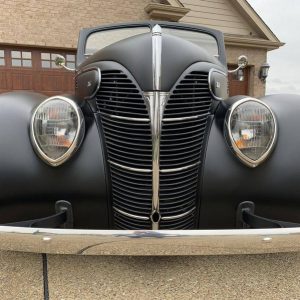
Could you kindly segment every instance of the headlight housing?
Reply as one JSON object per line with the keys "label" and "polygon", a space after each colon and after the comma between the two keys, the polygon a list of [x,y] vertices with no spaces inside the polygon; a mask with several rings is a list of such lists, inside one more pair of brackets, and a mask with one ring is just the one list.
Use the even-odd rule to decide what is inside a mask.
{"label": "headlight housing", "polygon": [[66,161],[73,155],[80,145],[84,137],[85,125],[83,115],[80,108],[78,106],[73,100],[62,96],[54,96],[43,101],[34,112],[31,121],[31,137],[34,148],[38,155],[47,163],[52,166],[58,166]]}
{"label": "headlight housing", "polygon": [[245,98],[234,103],[227,113],[225,121],[225,134],[229,144],[239,159],[249,167],[256,167],[268,158],[275,145],[277,137],[277,125],[275,116],[270,107],[260,100],[253,98]]}

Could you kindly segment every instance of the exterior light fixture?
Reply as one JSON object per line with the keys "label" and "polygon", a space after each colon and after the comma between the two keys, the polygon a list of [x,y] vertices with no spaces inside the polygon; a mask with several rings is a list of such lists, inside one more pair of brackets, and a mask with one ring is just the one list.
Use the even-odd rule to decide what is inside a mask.
{"label": "exterior light fixture", "polygon": [[81,110],[73,100],[62,96],[54,96],[43,101],[37,108],[33,114],[31,122],[31,137],[33,146],[40,158],[50,165],[55,167],[61,165],[73,155],[79,147],[84,137],[85,127],[84,119]]}
{"label": "exterior light fixture", "polygon": [[244,70],[243,69],[239,69],[237,72],[236,79],[237,77],[237,80],[242,82],[243,80],[244,82]]}
{"label": "exterior light fixture", "polygon": [[267,63],[265,63],[261,66],[259,74],[259,78],[264,82],[265,82],[267,77],[268,77],[268,73],[270,68],[270,65]]}
{"label": "exterior light fixture", "polygon": [[270,107],[260,100],[254,98],[246,97],[234,103],[227,112],[225,123],[225,136],[229,145],[238,158],[249,167],[256,167],[267,159],[271,153],[275,145],[277,137],[277,124],[275,116]]}

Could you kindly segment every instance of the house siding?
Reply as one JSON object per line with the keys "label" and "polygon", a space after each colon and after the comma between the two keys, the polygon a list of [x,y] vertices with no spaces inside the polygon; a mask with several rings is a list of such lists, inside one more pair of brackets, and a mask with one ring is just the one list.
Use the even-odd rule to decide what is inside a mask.
{"label": "house siding", "polygon": [[190,8],[191,10],[188,14],[181,19],[180,22],[188,23],[211,27],[221,31],[227,34],[231,34],[247,36],[257,37],[258,35],[252,27],[246,21],[230,1],[226,0],[181,0],[182,4],[187,8]]}

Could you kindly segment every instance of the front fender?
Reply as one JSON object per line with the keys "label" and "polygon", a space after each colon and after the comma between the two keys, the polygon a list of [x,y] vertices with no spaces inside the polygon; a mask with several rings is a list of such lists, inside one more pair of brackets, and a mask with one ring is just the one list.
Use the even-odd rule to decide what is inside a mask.
{"label": "front fender", "polygon": [[269,105],[277,117],[278,129],[278,139],[272,154],[263,164],[253,169],[246,166],[239,161],[230,150],[224,138],[224,118],[228,107],[243,96],[230,98],[220,105],[212,126],[207,148],[203,179],[203,185],[200,214],[200,228],[235,228],[236,210],[239,203],[245,201],[251,201],[255,202],[257,214],[268,218],[300,223],[300,205],[300,186],[299,182],[300,174],[300,136],[299,132],[300,124],[299,114],[300,110],[300,96],[294,95],[273,95],[260,98]]}
{"label": "front fender", "polygon": [[72,203],[76,228],[109,228],[107,206],[107,194],[105,164],[101,138],[94,118],[85,116],[86,132],[84,140],[80,148],[70,160],[63,165],[56,168],[47,165],[36,155],[31,144],[29,128],[32,112],[47,96],[35,93],[21,92],[14,92],[0,95],[0,139],[1,143],[0,152],[0,219],[2,224],[27,219],[34,219],[52,214],[55,201],[63,199]]}

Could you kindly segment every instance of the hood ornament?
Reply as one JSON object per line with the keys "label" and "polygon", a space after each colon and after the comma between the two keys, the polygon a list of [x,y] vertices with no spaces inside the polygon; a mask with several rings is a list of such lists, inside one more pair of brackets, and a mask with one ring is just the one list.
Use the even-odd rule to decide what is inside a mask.
{"label": "hood ornament", "polygon": [[162,29],[158,24],[153,27],[152,32],[152,62],[153,82],[153,90],[158,92],[161,88],[161,63],[162,43]]}

